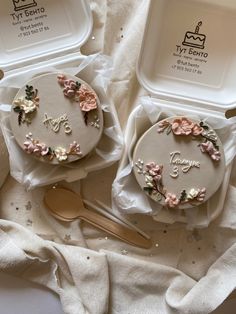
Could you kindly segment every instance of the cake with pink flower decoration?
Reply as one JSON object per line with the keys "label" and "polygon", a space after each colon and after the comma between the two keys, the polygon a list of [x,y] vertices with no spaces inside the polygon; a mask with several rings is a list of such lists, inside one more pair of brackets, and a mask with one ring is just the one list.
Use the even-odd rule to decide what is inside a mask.
{"label": "cake with pink flower decoration", "polygon": [[16,141],[26,154],[30,155],[41,161],[53,164],[59,164],[73,162],[90,154],[97,145],[101,137],[103,130],[103,115],[98,96],[92,88],[85,82],[75,76],[67,75],[63,73],[50,73],[35,77],[20,89],[14,99],[13,102],[10,120],[11,128]]}
{"label": "cake with pink flower decoration", "polygon": [[204,121],[199,121],[186,117],[172,117],[160,121],[145,132],[138,141],[134,150],[133,157],[133,167],[134,175],[138,183],[147,196],[167,209],[187,209],[201,205],[217,192],[223,180],[225,171],[225,160],[223,147],[219,137],[213,128]]}

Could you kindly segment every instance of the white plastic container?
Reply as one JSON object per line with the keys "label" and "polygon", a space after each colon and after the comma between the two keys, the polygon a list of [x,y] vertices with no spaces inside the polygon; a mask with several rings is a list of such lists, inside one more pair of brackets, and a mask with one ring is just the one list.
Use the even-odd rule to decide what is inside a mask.
{"label": "white plastic container", "polygon": [[[139,213],[153,215],[155,220],[166,223],[182,222],[187,223],[189,227],[205,227],[222,212],[227,191],[232,167],[232,161],[236,153],[235,128],[235,120],[228,121],[225,116],[226,111],[236,108],[236,90],[235,86],[236,68],[236,43],[233,32],[236,26],[236,5],[235,1],[205,0],[150,0],[149,10],[140,53],[137,66],[137,75],[140,83],[148,93],[150,97],[141,97],[138,106],[134,109],[129,118],[125,134],[126,151],[123,157],[113,184],[113,203],[115,207],[129,214]],[[194,116],[204,119],[209,118],[209,123],[217,129],[221,129],[221,133],[227,132],[231,137],[227,139],[223,136],[227,167],[222,185],[214,196],[200,208],[183,212],[171,213],[157,204],[149,201],[147,197],[141,191],[133,175],[133,161],[132,157],[134,148],[141,135],[153,124],[157,122],[163,114]]]}
{"label": "white plastic container", "polygon": [[60,62],[64,64],[81,58],[80,52],[80,48],[89,38],[93,24],[91,12],[89,7],[87,1],[83,0],[35,0],[3,0],[0,4],[0,69],[4,71],[6,76],[16,72],[20,72],[25,70],[27,66],[35,65],[36,64],[42,67],[46,65],[50,65],[54,66]]}
{"label": "white plastic container", "polygon": [[223,115],[228,110],[236,107],[236,90],[235,86],[236,68],[236,43],[234,33],[236,26],[236,1],[204,0],[151,0],[150,5],[137,71],[138,78],[142,86],[156,98],[170,101],[170,105],[175,107],[180,105],[195,110],[203,110],[212,115]]}
{"label": "white plastic container", "polygon": [[98,145],[90,157],[82,160],[79,164],[73,163],[67,166],[62,165],[56,169],[49,165],[37,164],[20,150],[13,137],[6,117],[2,125],[3,132],[10,156],[11,173],[13,177],[27,188],[32,189],[39,186],[53,183],[63,180],[70,182],[85,178],[89,172],[101,169],[119,160],[122,150],[122,135],[116,112],[114,107],[107,98],[105,91],[111,67],[108,57],[98,55],[88,56],[82,55],[80,51],[81,46],[87,41],[91,33],[93,23],[92,16],[88,1],[84,0],[2,0],[0,4],[0,70],[4,72],[4,77],[0,82],[0,103],[11,104],[12,96],[21,86],[35,75],[47,72],[64,70],[75,75],[79,72],[82,79],[91,84],[98,94],[104,114],[104,132]]}

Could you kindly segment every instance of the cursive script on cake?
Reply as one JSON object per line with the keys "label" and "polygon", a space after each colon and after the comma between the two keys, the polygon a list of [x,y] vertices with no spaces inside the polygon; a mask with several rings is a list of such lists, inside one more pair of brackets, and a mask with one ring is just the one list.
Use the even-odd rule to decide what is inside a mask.
{"label": "cursive script on cake", "polygon": [[50,127],[53,132],[57,133],[60,131],[61,125],[63,125],[65,130],[66,135],[67,134],[71,134],[72,130],[72,129],[68,122],[68,117],[66,113],[58,118],[54,119],[52,117],[48,117],[47,113],[45,113],[44,116],[43,124],[47,125],[46,126],[46,127]]}
{"label": "cursive script on cake", "polygon": [[178,177],[179,173],[179,167],[181,167],[182,172],[185,173],[189,172],[192,168],[200,168],[200,162],[198,161],[185,159],[181,158],[181,152],[179,151],[175,151],[170,153],[170,164],[173,165],[174,165],[172,174],[171,172],[170,175],[170,176],[174,178]]}

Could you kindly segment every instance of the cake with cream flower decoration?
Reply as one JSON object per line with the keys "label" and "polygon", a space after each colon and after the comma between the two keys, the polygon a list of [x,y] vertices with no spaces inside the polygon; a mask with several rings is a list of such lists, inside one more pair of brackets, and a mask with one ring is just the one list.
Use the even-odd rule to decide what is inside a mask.
{"label": "cake with cream flower decoration", "polygon": [[35,77],[20,89],[14,99],[10,118],[11,128],[15,139],[21,148],[29,155],[41,161],[53,164],[59,164],[72,162],[85,157],[96,147],[101,137],[103,129],[103,115],[98,96],[92,88],[86,83],[77,77],[61,73],[50,73]]}
{"label": "cake with cream flower decoration", "polygon": [[185,209],[201,205],[209,199],[218,189],[223,181],[225,169],[225,160],[223,146],[217,134],[209,124],[204,121],[199,121],[186,117],[181,117],[168,118],[160,121],[145,132],[136,145],[133,156],[133,169],[136,180],[146,195],[151,199],[166,208],[174,210],[181,209]]}

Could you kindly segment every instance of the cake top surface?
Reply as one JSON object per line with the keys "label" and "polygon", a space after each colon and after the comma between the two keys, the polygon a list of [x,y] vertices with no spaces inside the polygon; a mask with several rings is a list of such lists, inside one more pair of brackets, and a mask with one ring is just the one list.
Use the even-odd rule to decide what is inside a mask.
{"label": "cake top surface", "polygon": [[21,148],[27,153],[42,161],[54,164],[60,164],[75,161],[84,157],[90,153],[97,145],[102,133],[103,127],[103,115],[99,100],[96,94],[90,86],[79,78],[74,76],[56,73],[50,73],[35,77],[20,89],[14,99],[11,114],[10,121],[13,134],[15,139]]}
{"label": "cake top surface", "polygon": [[134,170],[134,174],[137,181],[145,193],[153,200],[168,208],[176,208],[185,209],[200,205],[209,199],[217,190],[220,186],[224,177],[225,167],[225,159],[222,144],[217,134],[207,123],[195,120],[185,117],[171,117],[159,122],[146,131],[139,140],[135,148],[133,156]]}

